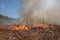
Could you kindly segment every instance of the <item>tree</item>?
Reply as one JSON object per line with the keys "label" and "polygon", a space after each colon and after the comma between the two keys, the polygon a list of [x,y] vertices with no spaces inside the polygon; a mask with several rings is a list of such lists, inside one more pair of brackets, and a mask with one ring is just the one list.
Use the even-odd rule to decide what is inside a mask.
{"label": "tree", "polygon": [[8,19],[9,17],[4,15],[0,15],[0,18],[4,18]]}

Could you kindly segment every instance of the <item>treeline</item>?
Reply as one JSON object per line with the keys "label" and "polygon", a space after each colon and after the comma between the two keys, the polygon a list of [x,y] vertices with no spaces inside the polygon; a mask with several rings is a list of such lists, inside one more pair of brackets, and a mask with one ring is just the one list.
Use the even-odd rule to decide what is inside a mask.
{"label": "treeline", "polygon": [[0,18],[3,18],[8,19],[10,17],[3,15],[0,14]]}

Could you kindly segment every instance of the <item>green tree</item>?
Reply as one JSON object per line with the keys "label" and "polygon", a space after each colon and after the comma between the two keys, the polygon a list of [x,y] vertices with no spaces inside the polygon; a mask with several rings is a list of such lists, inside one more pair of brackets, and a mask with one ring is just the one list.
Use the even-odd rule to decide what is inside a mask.
{"label": "green tree", "polygon": [[4,17],[2,16],[4,15],[0,15],[0,18]]}
{"label": "green tree", "polygon": [[0,18],[4,18],[8,19],[9,17],[4,15],[0,15]]}

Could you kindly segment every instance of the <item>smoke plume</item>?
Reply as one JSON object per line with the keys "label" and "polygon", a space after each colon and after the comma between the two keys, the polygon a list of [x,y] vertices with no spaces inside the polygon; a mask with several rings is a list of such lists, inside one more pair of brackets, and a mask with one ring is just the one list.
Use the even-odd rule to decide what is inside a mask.
{"label": "smoke plume", "polygon": [[[29,23],[33,21],[36,22],[37,20],[40,20],[40,17],[41,17],[40,15],[41,15],[42,12],[39,11],[42,11],[45,8],[41,6],[44,6],[45,3],[44,3],[44,0],[23,0],[23,4],[22,4],[22,14],[21,14],[22,16],[21,17],[23,18],[23,22],[25,21],[25,22],[29,22]],[[44,4],[43,4],[44,3]]]}
{"label": "smoke plume", "polygon": [[60,11],[59,12],[60,8],[60,4],[59,6],[60,1],[58,0],[52,0],[54,1],[51,0],[52,4],[51,3],[49,4],[50,3],[46,0],[22,0],[22,10],[21,14],[22,22],[28,22],[26,23],[37,22],[42,22],[54,24],[57,23],[58,24],[59,19],[60,21],[59,17]]}
{"label": "smoke plume", "polygon": [[47,8],[46,9],[46,13],[48,20],[47,18],[48,23],[53,24],[60,25],[60,15],[59,17],[60,13],[60,10],[59,12],[60,8],[60,0],[54,0],[54,4]]}

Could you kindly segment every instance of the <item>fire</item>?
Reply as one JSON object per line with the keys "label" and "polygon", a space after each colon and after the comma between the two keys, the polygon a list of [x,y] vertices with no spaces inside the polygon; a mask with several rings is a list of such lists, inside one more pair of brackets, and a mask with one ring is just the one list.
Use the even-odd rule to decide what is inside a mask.
{"label": "fire", "polygon": [[48,28],[48,24],[44,24],[38,23],[34,23],[33,26],[35,27],[44,28]]}
{"label": "fire", "polygon": [[18,31],[23,30],[27,30],[31,29],[27,26],[29,25],[26,25],[24,22],[22,25],[18,26],[11,26],[7,29],[12,30],[17,30]]}
{"label": "fire", "polygon": [[[5,27],[7,26],[0,28],[3,30],[7,29],[10,30],[17,30],[15,31],[27,30],[27,31],[31,29],[32,28],[25,23],[22,24],[18,26],[14,25],[10,25],[9,27]],[[32,27],[34,27],[38,28],[36,27],[44,29],[47,28],[53,28],[55,27],[51,25],[50,27],[48,24],[37,23],[33,23]]]}
{"label": "fire", "polygon": [[24,22],[23,24],[16,28],[16,30],[28,30],[31,29],[27,26],[29,25],[26,25]]}

